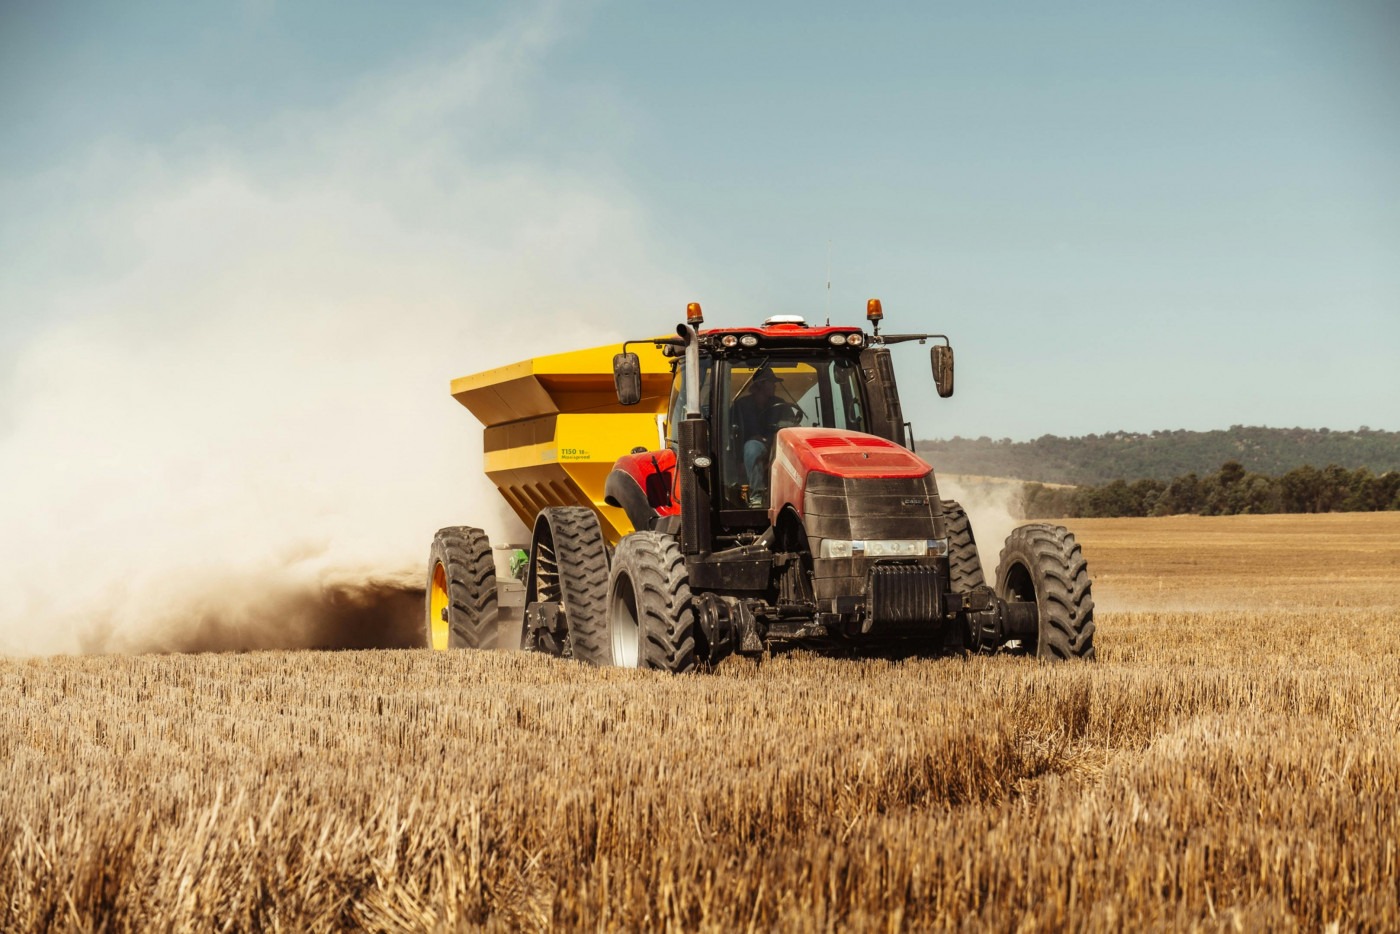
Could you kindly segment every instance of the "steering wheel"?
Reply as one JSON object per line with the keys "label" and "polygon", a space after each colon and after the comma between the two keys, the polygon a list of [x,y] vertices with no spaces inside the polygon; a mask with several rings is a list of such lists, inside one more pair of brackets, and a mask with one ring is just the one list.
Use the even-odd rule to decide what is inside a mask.
{"label": "steering wheel", "polygon": [[770,423],[777,429],[800,426],[807,416],[803,409],[795,404],[782,401],[776,401],[769,407],[768,418]]}

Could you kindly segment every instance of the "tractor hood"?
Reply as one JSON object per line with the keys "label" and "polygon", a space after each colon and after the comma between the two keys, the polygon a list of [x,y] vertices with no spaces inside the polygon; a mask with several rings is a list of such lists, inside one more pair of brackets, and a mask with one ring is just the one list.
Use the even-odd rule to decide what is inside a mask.
{"label": "tractor hood", "polygon": [[773,468],[776,481],[782,473],[784,479],[802,484],[806,474],[814,471],[844,478],[915,478],[924,476],[932,469],[931,465],[911,451],[884,438],[853,431],[823,428],[787,428],[777,434]]}
{"label": "tractor hood", "polygon": [[778,431],[772,469],[769,520],[776,526],[783,511],[791,509],[802,522],[809,542],[815,549],[824,538],[915,540],[942,539],[945,535],[940,501],[931,466],[916,454],[887,439],[859,432],[817,428],[794,428]]}

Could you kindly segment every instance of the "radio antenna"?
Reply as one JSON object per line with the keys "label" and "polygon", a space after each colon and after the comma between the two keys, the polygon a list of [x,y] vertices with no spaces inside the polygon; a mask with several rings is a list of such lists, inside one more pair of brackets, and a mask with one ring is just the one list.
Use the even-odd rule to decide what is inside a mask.
{"label": "radio antenna", "polygon": [[827,265],[826,290],[826,326],[830,327],[831,270],[831,263],[832,241],[828,238]]}

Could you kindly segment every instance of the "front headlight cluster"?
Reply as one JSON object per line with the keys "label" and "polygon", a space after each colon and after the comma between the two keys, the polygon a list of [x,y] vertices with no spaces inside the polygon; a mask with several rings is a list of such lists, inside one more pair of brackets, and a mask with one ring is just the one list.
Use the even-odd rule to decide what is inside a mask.
{"label": "front headlight cluster", "polygon": [[879,557],[915,557],[931,555],[940,556],[948,554],[948,540],[840,540],[826,539],[821,542],[820,558]]}
{"label": "front headlight cluster", "polygon": [[860,346],[863,342],[864,338],[862,333],[834,333],[830,335],[828,339],[830,343],[836,346],[846,345],[853,346]]}

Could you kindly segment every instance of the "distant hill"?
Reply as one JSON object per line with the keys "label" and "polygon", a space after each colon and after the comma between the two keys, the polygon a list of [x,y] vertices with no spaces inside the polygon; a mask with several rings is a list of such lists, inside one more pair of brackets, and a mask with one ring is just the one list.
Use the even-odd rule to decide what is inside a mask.
{"label": "distant hill", "polygon": [[1332,464],[1354,470],[1363,466],[1377,474],[1400,469],[1400,432],[1375,431],[1365,427],[1352,431],[1294,428],[1284,429],[1238,426],[1223,430],[1201,432],[1180,430],[1145,433],[1120,432],[1069,438],[1047,435],[1025,443],[983,437],[917,441],[917,449],[942,473],[986,475],[1062,484],[1097,485],[1119,480],[1151,479],[1165,481],[1190,473],[1210,474],[1227,461],[1239,462],[1247,471],[1276,476],[1305,465],[1321,468]]}

